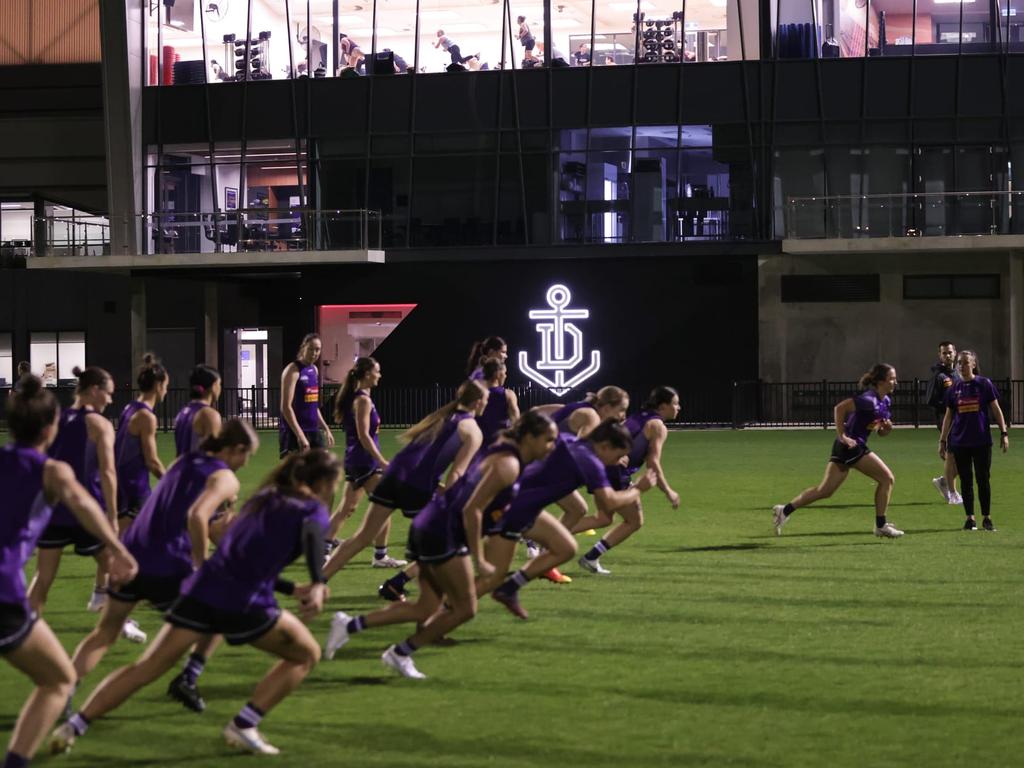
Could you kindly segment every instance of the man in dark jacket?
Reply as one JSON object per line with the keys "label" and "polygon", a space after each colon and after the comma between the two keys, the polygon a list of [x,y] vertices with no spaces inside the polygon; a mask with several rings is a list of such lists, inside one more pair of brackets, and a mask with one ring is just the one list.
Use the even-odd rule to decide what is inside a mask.
{"label": "man in dark jacket", "polygon": [[[926,393],[926,404],[934,410],[935,422],[940,431],[946,410],[946,393],[961,378],[953,365],[956,355],[955,345],[948,341],[941,341],[938,348],[938,362],[930,368],[931,375]],[[962,499],[956,488],[957,472],[955,462],[951,460],[951,452],[947,452],[943,475],[933,478],[932,483],[948,504],[961,504]]]}

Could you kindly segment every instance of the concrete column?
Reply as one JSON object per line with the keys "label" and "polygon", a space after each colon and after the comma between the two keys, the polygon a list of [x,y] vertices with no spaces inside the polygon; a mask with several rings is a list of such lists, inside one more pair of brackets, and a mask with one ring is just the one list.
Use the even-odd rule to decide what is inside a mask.
{"label": "concrete column", "polygon": [[204,286],[204,359],[207,364],[219,369],[219,336],[220,332],[219,325],[218,285],[214,282],[206,282]]}
{"label": "concrete column", "polygon": [[130,317],[131,351],[132,359],[130,370],[141,361],[147,351],[147,327],[146,294],[145,282],[143,278],[135,278],[131,280]]}

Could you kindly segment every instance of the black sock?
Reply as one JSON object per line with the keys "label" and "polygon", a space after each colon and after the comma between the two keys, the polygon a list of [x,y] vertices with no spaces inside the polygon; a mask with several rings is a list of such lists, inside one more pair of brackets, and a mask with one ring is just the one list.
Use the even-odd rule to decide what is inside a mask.
{"label": "black sock", "polygon": [[411,580],[411,577],[403,571],[397,574],[388,581],[392,584],[400,589]]}
{"label": "black sock", "polygon": [[249,728],[258,726],[264,715],[264,712],[249,701],[235,717],[233,721],[236,726],[240,728]]}
{"label": "black sock", "polygon": [[388,549],[387,545],[383,546],[375,546],[374,551],[374,558],[378,560],[385,559],[383,558],[387,557]]}
{"label": "black sock", "polygon": [[885,526],[887,521],[885,515],[880,516],[876,516],[876,528],[881,528]]}
{"label": "black sock", "polygon": [[10,751],[6,753],[2,768],[27,768],[30,763],[28,758]]}
{"label": "black sock", "polygon": [[796,510],[792,503],[787,503],[784,507],[783,511],[785,518],[789,516]]}

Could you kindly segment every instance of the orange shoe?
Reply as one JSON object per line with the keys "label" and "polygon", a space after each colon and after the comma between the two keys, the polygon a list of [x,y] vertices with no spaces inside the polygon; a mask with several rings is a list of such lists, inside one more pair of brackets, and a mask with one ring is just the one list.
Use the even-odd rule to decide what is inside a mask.
{"label": "orange shoe", "polygon": [[557,584],[566,584],[572,582],[572,578],[561,573],[558,568],[553,568],[543,574],[543,578]]}

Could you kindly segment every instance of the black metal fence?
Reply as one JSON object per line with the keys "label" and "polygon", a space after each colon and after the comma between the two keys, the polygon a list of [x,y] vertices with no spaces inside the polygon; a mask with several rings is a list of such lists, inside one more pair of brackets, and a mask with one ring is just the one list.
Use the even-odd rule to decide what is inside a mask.
{"label": "black metal fence", "polygon": [[[679,388],[682,408],[679,419],[671,425],[678,428],[732,428],[831,427],[834,404],[857,393],[857,382],[822,381],[777,383],[750,381],[697,383]],[[381,387],[374,390],[373,397],[384,426],[399,428],[407,427],[454,398],[458,385],[433,384],[419,387]],[[216,406],[225,417],[238,417],[248,420],[258,429],[277,429],[279,424],[280,388],[225,388]],[[894,424],[929,428],[934,422],[934,412],[925,402],[926,381],[915,379],[902,385],[893,395]],[[1009,422],[1024,424],[1024,380],[993,380],[1000,391],[1001,405]],[[188,389],[170,389],[156,410],[160,430],[172,430],[175,416],[189,400]],[[570,402],[583,396],[579,391],[561,399],[542,387],[514,387],[522,411],[541,404]],[[107,415],[114,419],[136,393],[127,387],[116,391]],[[332,405],[338,385],[321,387],[321,406],[327,423],[333,423]],[[649,390],[646,386],[627,386],[633,411],[642,404]],[[59,387],[53,390],[64,407],[70,405],[74,397],[73,388]],[[11,389],[0,389],[0,419],[4,419],[6,401]]]}

